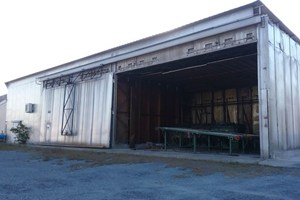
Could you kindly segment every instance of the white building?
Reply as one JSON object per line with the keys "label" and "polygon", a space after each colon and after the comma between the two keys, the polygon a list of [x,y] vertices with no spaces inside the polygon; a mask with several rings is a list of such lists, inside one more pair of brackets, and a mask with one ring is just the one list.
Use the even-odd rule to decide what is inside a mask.
{"label": "white building", "polygon": [[6,125],[6,113],[7,99],[7,95],[3,95],[1,96],[0,97],[0,133],[5,133],[7,132]]}
{"label": "white building", "polygon": [[[203,127],[225,124],[237,124],[242,126],[245,133],[259,136],[260,154],[262,158],[272,157],[275,152],[300,148],[300,103],[300,72],[299,68],[300,54],[300,41],[260,0],[250,4],[147,38],[108,50],[8,82],[7,123],[8,129],[20,120],[32,129],[30,142],[41,144],[87,146],[112,148],[121,145],[131,145],[149,142],[157,143],[163,140],[156,128],[161,126],[182,127]],[[201,136],[197,142],[201,144]]]}

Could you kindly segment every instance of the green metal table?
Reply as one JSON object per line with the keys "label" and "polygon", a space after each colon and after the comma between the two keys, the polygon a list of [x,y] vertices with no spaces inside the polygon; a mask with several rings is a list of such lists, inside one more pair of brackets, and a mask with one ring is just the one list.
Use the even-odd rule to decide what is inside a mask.
{"label": "green metal table", "polygon": [[[221,132],[217,132],[205,130],[197,129],[186,128],[170,127],[158,127],[158,129],[162,131],[164,138],[164,149],[167,150],[167,133],[174,133],[187,134],[191,134],[193,138],[193,151],[196,152],[197,145],[196,142],[196,136],[199,135],[207,135],[208,137],[208,149],[210,149],[210,136],[224,137],[228,139],[229,141],[229,154],[232,154],[232,141],[235,140],[242,140],[242,145],[243,151],[244,153],[245,145],[245,138],[254,137],[259,137],[258,135],[248,134],[237,133]],[[178,144],[181,145],[181,139]]]}

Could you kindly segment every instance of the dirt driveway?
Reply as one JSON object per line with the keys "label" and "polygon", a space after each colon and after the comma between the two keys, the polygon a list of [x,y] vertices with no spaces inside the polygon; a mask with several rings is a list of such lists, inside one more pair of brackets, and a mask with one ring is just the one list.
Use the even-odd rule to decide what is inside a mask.
{"label": "dirt driveway", "polygon": [[79,151],[48,148],[34,148],[9,146],[0,144],[0,199],[44,199],[81,199],[85,200],[94,199],[112,199],[116,200],[127,199],[173,199],[241,199],[245,200],[256,199],[264,200],[289,199],[299,199],[300,193],[299,187],[300,183],[300,169],[284,168],[277,168],[254,165],[233,164],[214,162],[168,158],[148,157],[119,154],[101,153],[94,151]]}

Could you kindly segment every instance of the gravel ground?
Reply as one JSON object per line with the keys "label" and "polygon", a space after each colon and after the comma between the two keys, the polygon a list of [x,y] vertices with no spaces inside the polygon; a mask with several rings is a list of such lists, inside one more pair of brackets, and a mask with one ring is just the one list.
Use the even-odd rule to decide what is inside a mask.
{"label": "gravel ground", "polygon": [[[73,160],[62,158],[54,158],[44,157],[37,153],[32,151],[26,152],[7,150],[0,150],[0,199],[17,200],[24,199],[58,199],[62,200],[79,199],[87,200],[92,199],[112,199],[116,200],[127,199],[168,199],[172,200],[181,199],[238,199],[249,200],[255,199],[266,200],[289,199],[299,199],[300,195],[299,187],[300,183],[299,169],[279,168],[272,168],[259,166],[229,165],[222,163],[196,162],[167,160],[152,159],[148,158],[139,162],[132,162],[132,158],[128,159],[128,163],[124,162],[116,164],[113,162],[103,164],[89,160]],[[126,154],[121,157],[126,160]],[[251,173],[247,173],[247,167]],[[111,155],[106,155],[106,159]],[[235,173],[230,170],[234,169]]]}

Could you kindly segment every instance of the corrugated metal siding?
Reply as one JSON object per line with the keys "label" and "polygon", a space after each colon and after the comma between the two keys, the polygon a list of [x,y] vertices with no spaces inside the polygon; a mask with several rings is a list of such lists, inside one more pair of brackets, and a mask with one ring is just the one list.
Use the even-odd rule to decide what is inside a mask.
{"label": "corrugated metal siding", "polygon": [[300,79],[299,64],[300,58],[299,54],[300,50],[300,46],[294,41],[276,25],[270,23],[268,26],[269,38],[269,86],[270,88],[269,95],[270,139],[270,144],[271,150],[284,150],[298,148],[300,147],[300,129],[299,122],[300,118],[299,114],[300,110],[299,98],[300,93],[299,89]]}
{"label": "corrugated metal siding", "polygon": [[[8,88],[7,103],[7,113],[6,117],[7,123],[7,130],[10,130],[13,125],[13,121],[20,120],[27,126],[31,128],[30,141],[28,142],[34,142],[38,141],[39,137],[40,125],[41,99],[41,85],[36,84],[34,77],[30,77],[10,84]],[[33,103],[35,108],[34,109],[34,113],[25,113],[25,105],[28,103]],[[11,142],[15,134],[8,132],[8,140]]]}
{"label": "corrugated metal siding", "polygon": [[8,101],[4,100],[0,102],[0,133],[2,132],[6,132],[6,110],[7,102]]}
{"label": "corrugated metal siding", "polygon": [[74,125],[73,129],[74,135],[68,136],[61,135],[61,128],[63,109],[64,87],[60,87],[44,90],[43,95],[43,101],[44,103],[42,113],[42,125],[41,129],[40,142],[45,143],[59,143],[77,145],[88,145],[105,147],[109,147],[110,141],[111,114],[112,104],[113,80],[113,75],[112,73],[104,75],[99,79],[78,83],[76,85],[75,96],[74,119]]}

